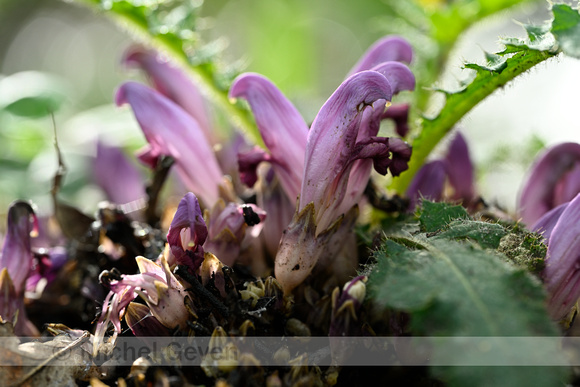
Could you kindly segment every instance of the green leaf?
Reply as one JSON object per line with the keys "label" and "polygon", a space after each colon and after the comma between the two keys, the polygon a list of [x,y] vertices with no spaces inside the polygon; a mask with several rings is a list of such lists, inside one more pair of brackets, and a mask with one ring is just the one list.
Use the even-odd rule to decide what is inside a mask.
{"label": "green leaf", "polygon": [[527,39],[508,38],[501,41],[506,45],[503,51],[493,54],[486,53],[486,64],[467,63],[464,67],[475,72],[470,74],[467,81],[462,82],[459,87],[452,91],[446,91],[436,87],[432,90],[439,92],[443,91],[446,98],[445,104],[435,117],[423,117],[418,135],[412,140],[413,154],[409,164],[409,169],[398,178],[394,179],[391,187],[400,193],[404,192],[419,169],[424,163],[431,152],[446,134],[457,124],[459,120],[480,102],[497,90],[521,74],[538,64],[558,54],[561,50],[570,55],[580,55],[580,31],[578,31],[578,12],[565,5],[554,5],[553,9],[555,18],[553,23],[539,26],[522,25],[528,35]]}
{"label": "green leaf", "polygon": [[554,19],[552,23],[552,32],[555,36],[563,52],[568,55],[576,58],[580,58],[580,15],[579,11],[566,4],[554,4],[552,7],[552,11],[554,15]]}
{"label": "green leaf", "polygon": [[[544,306],[545,294],[540,281],[528,273],[501,260],[490,250],[483,250],[475,244],[444,239],[440,236],[428,238],[423,235],[403,244],[388,239],[376,254],[377,264],[369,278],[368,288],[371,296],[378,305],[409,313],[411,334],[427,336],[424,340],[432,340],[432,352],[429,357],[436,364],[490,364],[497,360],[496,356],[501,356],[509,364],[510,356],[518,355],[520,360],[541,362],[547,355],[551,359],[563,356],[556,344],[539,347],[534,343],[523,353],[514,354],[513,349],[501,340],[502,336],[544,337],[558,335],[558,330],[547,314]],[[477,386],[492,385],[512,386],[517,385],[558,385],[564,382],[568,371],[564,368],[511,367],[439,367],[434,369],[435,375],[453,386],[473,385]],[[455,337],[492,337],[492,347],[479,352],[470,347],[468,351],[449,351],[449,346],[438,346],[434,336]]]}
{"label": "green leaf", "polygon": [[409,169],[398,178],[393,180],[393,188],[400,192],[404,192],[415,174],[423,164],[430,153],[439,142],[455,125],[461,118],[480,102],[495,91],[516,77],[538,64],[555,55],[553,51],[539,51],[520,47],[520,51],[501,60],[496,58],[493,63],[486,66],[466,63],[465,67],[476,71],[476,75],[467,86],[463,85],[458,92],[446,92],[446,104],[435,118],[423,118],[419,135],[413,140],[413,154],[409,163]]}
{"label": "green leaf", "polygon": [[441,230],[454,220],[459,219],[469,219],[469,216],[466,210],[461,206],[444,203],[440,203],[423,200],[421,206],[421,211],[419,216],[419,220],[422,230],[429,233]]}
{"label": "green leaf", "polygon": [[0,79],[0,108],[12,114],[24,117],[37,118],[46,116],[57,111],[66,98],[67,92],[67,88],[64,81],[55,76],[44,73],[31,71],[21,72]]}
{"label": "green leaf", "polygon": [[477,243],[483,248],[497,249],[500,245],[502,239],[508,232],[504,227],[499,224],[477,221],[460,221],[453,221],[446,230],[436,235],[433,239],[445,239],[461,241],[462,240],[469,240]]}

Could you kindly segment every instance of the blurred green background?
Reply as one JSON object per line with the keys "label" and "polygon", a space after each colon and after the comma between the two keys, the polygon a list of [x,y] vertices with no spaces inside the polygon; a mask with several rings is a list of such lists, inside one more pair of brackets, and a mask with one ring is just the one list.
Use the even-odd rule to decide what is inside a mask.
{"label": "blurred green background", "polygon": [[[131,151],[144,144],[144,140],[129,111],[112,106],[113,91],[123,81],[140,75],[120,69],[119,63],[123,50],[131,44],[131,37],[105,17],[78,4],[54,0],[0,0],[0,175],[0,214],[14,198],[32,199],[44,213],[51,210],[49,191],[52,177],[56,169],[56,156],[53,146],[53,125],[51,117],[44,114],[47,108],[55,110],[55,121],[60,145],[69,169],[62,197],[91,213],[105,196],[90,181],[90,164],[97,137]],[[392,2],[377,0],[349,1],[324,0],[318,1],[208,0],[202,5],[198,27],[203,40],[211,41],[222,50],[221,57],[225,62],[239,64],[248,71],[260,72],[273,80],[296,105],[308,122],[313,119],[319,107],[339,84],[363,52],[376,40],[386,34],[400,33],[413,43],[421,58],[435,50],[430,41],[415,31],[429,32],[420,19],[414,24],[393,17]],[[580,99],[580,80],[577,61],[565,58],[558,58],[534,69],[485,101],[464,118],[460,128],[467,138],[477,165],[480,191],[486,199],[513,211],[520,181],[535,152],[544,145],[562,141],[580,141],[575,107]],[[450,86],[467,76],[460,68],[465,60],[482,61],[484,50],[493,52],[502,48],[497,42],[500,36],[524,36],[523,30],[514,20],[522,22],[542,22],[548,18],[547,2],[531,1],[525,5],[495,15],[467,30],[451,53],[444,75],[437,83],[441,86]],[[436,6],[441,2],[422,0],[424,7]],[[403,9],[409,1],[399,1],[396,6]]]}

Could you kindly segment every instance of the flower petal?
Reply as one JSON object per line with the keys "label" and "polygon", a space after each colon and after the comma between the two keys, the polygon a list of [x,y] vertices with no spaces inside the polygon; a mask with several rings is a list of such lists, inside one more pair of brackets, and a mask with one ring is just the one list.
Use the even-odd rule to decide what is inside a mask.
{"label": "flower petal", "polygon": [[569,204],[569,202],[560,205],[551,210],[543,215],[530,229],[535,232],[541,233],[544,239],[544,243],[548,243],[552,232],[555,226],[559,220],[562,214],[565,210]]}
{"label": "flower petal", "polygon": [[436,201],[440,200],[442,196],[446,175],[445,163],[439,159],[431,162],[424,164],[414,177],[406,192],[406,196],[410,199],[409,210],[413,211],[418,203],[423,198]]}
{"label": "flower petal", "polygon": [[548,248],[545,268],[543,274],[549,296],[548,310],[553,319],[559,320],[565,317],[574,305],[580,296],[580,260],[580,224],[580,195],[577,195],[569,204],[562,213],[557,223],[553,229],[548,244]]}
{"label": "flower petal", "polygon": [[38,231],[38,221],[33,209],[28,202],[21,201],[13,202],[8,210],[6,235],[4,239],[4,243],[0,260],[0,270],[6,268],[14,286],[16,294],[23,295],[25,288],[25,284],[33,265],[34,257],[31,248],[31,233]]}
{"label": "flower petal", "polygon": [[93,176],[98,186],[102,188],[106,195],[108,200],[117,204],[124,204],[144,200],[146,195],[145,190],[144,181],[138,170],[128,160],[120,149],[116,147],[107,145],[100,141],[97,144],[97,151],[95,160],[93,166]]}
{"label": "flower petal", "polygon": [[369,70],[381,63],[389,61],[394,61],[408,63],[412,61],[413,56],[412,47],[407,41],[400,37],[396,36],[387,36],[374,43],[365,53],[349,73],[349,75],[365,70]]}
{"label": "flower petal", "polygon": [[568,172],[574,168],[576,163],[580,163],[580,144],[574,143],[563,143],[552,147],[543,153],[537,160],[525,179],[521,193],[518,199],[518,210],[523,222],[529,225],[533,224],[544,214],[559,204],[554,201],[555,195],[554,190],[558,183]]}
{"label": "flower petal", "polygon": [[177,209],[168,231],[167,238],[168,243],[171,249],[171,253],[175,256],[178,264],[187,265],[191,271],[196,271],[203,260],[204,251],[202,246],[205,242],[208,236],[208,232],[199,203],[195,195],[190,192],[185,195],[180,202]]}
{"label": "flower petal", "polygon": [[218,187],[222,181],[222,173],[212,150],[198,123],[187,113],[183,109],[167,98],[150,88],[135,82],[127,82],[121,86],[117,92],[116,99],[117,105],[130,104],[138,122],[152,148],[147,155],[167,155],[175,158],[175,168],[188,188],[195,192],[209,206],[213,205],[218,198]]}
{"label": "flower petal", "polygon": [[[325,217],[324,213],[331,207],[335,208],[340,205],[346,193],[349,175],[353,162],[359,158],[357,152],[362,148],[353,146],[357,140],[365,107],[370,106],[377,100],[390,100],[392,93],[388,80],[382,75],[374,71],[366,71],[355,74],[345,81],[328,100],[321,109],[314,121],[309,134],[305,160],[304,180],[302,186],[299,210],[303,209],[308,203],[314,202],[317,224],[322,230],[331,224],[338,215],[331,210]],[[323,217],[327,219],[321,224],[320,221]],[[380,144],[374,151],[381,149]]]}
{"label": "flower petal", "polygon": [[392,61],[382,63],[372,68],[372,70],[380,73],[385,76],[390,83],[393,95],[394,95],[402,91],[411,91],[415,89],[415,77],[409,68],[405,65],[401,63]]}
{"label": "flower petal", "polygon": [[467,144],[463,136],[458,132],[450,145],[445,160],[447,175],[450,183],[454,190],[454,194],[452,199],[462,199],[466,205],[474,196],[474,188],[473,165],[471,161]]}
{"label": "flower petal", "polygon": [[139,46],[133,46],[127,50],[122,61],[125,65],[129,66],[138,67],[145,71],[150,78],[156,90],[179,105],[197,121],[205,136],[211,144],[215,143],[215,133],[212,132],[207,110],[207,104],[199,90],[188,76],[180,69],[172,64],[161,56],[157,51]]}
{"label": "flower petal", "polygon": [[245,98],[250,105],[264,142],[270,153],[273,165],[281,184],[291,200],[295,200],[300,190],[306,145],[308,133],[308,126],[297,110],[271,81],[258,74],[249,73],[239,76],[234,82],[229,92],[230,98]]}

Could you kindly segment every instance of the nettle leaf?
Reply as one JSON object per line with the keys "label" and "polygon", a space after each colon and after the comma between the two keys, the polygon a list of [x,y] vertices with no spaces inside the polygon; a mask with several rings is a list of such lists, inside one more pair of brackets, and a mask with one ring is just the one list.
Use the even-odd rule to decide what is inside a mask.
{"label": "nettle leaf", "polygon": [[432,202],[427,200],[423,200],[420,207],[421,209],[419,213],[419,221],[422,231],[429,233],[435,232],[442,229],[454,220],[459,219],[469,219],[469,216],[466,210],[460,205],[455,205],[439,202]]}
{"label": "nettle leaf", "polygon": [[440,141],[457,123],[460,119],[480,102],[496,90],[536,65],[562,52],[571,56],[580,57],[580,15],[576,9],[564,4],[556,4],[551,8],[555,16],[553,22],[538,26],[521,24],[528,34],[526,39],[509,38],[500,40],[505,45],[505,49],[497,53],[485,53],[486,64],[467,63],[463,66],[470,71],[465,80],[452,90],[439,88],[432,88],[436,92],[442,92],[446,98],[445,104],[434,117],[423,117],[417,137],[413,141],[413,156],[409,163],[409,169],[398,178],[393,180],[392,187],[400,193],[405,191],[415,174],[424,163],[431,152]]}
{"label": "nettle leaf", "polygon": [[552,32],[557,40],[561,50],[566,54],[573,57],[580,58],[580,15],[579,11],[566,4],[553,4],[552,9],[554,16],[551,28]]}
{"label": "nettle leaf", "polygon": [[446,239],[459,241],[466,240],[472,241],[484,248],[497,249],[500,245],[502,238],[508,234],[508,232],[504,227],[499,224],[490,223],[481,221],[468,221],[461,220],[450,223],[447,229],[439,234],[435,235],[433,239]]}
{"label": "nettle leaf", "polygon": [[[545,310],[545,291],[538,277],[530,273],[530,268],[539,274],[546,248],[538,234],[528,232],[517,225],[484,222],[471,219],[461,207],[448,204],[423,201],[418,217],[422,231],[404,236],[396,233],[396,237],[388,236],[375,254],[376,265],[367,271],[369,295],[376,305],[410,314],[408,332],[414,336],[426,336],[432,351],[429,357],[435,365],[482,365],[477,367],[433,367],[434,375],[452,386],[477,385],[555,385],[565,382],[568,371],[564,368],[516,367],[484,367],[491,364],[546,364],[545,359],[557,359],[563,361],[561,352],[555,342],[540,345],[532,340],[515,349],[501,338],[506,336],[525,337],[559,336],[559,332]],[[449,340],[444,346],[439,344],[435,337],[491,337],[486,350],[457,346],[455,350],[450,350]]]}
{"label": "nettle leaf", "polygon": [[[450,351],[448,345],[438,347],[434,339],[430,356],[434,364],[451,365],[455,364],[480,365],[494,364],[504,356],[507,366],[515,350],[502,342],[501,336],[558,336],[558,331],[547,315],[544,304],[545,294],[540,281],[528,273],[501,260],[490,250],[484,250],[474,243],[453,241],[438,236],[433,238],[414,238],[406,242],[387,240],[376,254],[377,264],[369,279],[368,290],[377,304],[411,314],[410,327],[412,333],[419,336],[472,337],[489,336],[494,338],[488,349],[480,352],[471,347],[466,351]],[[567,371],[562,368],[512,367],[446,367],[433,369],[434,374],[449,384],[458,386],[471,385],[556,385],[565,381]],[[557,345],[540,347],[532,342],[518,358],[525,365],[526,361],[542,363],[543,356],[562,356]]]}

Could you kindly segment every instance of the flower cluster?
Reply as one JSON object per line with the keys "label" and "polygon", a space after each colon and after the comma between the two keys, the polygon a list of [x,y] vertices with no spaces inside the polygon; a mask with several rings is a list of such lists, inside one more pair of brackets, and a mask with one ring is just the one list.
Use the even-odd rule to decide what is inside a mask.
{"label": "flower cluster", "polygon": [[[111,290],[104,303],[96,336],[96,345],[101,341],[110,320],[117,335],[120,331],[120,319],[125,313],[135,333],[143,330],[143,318],[153,319],[152,326],[181,327],[189,317],[196,314],[194,302],[182,302],[188,297],[182,281],[201,282],[204,287],[211,283],[222,297],[227,297],[225,267],[240,264],[250,267],[254,274],[263,276],[272,270],[272,259],[276,278],[287,295],[308,277],[319,261],[336,285],[342,284],[355,274],[357,259],[352,229],[358,214],[357,208],[373,168],[381,174],[398,175],[405,170],[411,155],[411,148],[399,138],[378,136],[382,119],[394,119],[397,132],[405,135],[408,105],[394,105],[394,114],[389,114],[392,97],[401,91],[414,89],[415,79],[406,65],[413,58],[409,43],[397,37],[387,37],[376,43],[354,67],[347,78],[323,105],[310,128],[289,100],[266,77],[251,73],[241,75],[233,83],[229,93],[232,99],[243,98],[249,103],[266,149],[249,146],[238,133],[230,143],[220,137],[214,126],[207,104],[187,77],[151,49],[132,48],[125,57],[125,63],[145,70],[155,88],[129,81],[119,88],[115,99],[118,105],[129,104],[149,144],[137,156],[146,165],[155,169],[161,157],[171,157],[179,177],[189,192],[180,202],[167,233],[168,249],[154,262],[142,257],[137,258],[140,275],[105,272],[100,281]],[[256,204],[246,203],[240,197],[250,187],[255,194]],[[173,277],[172,267],[187,268],[183,279]],[[238,170],[231,169],[231,159],[237,160]],[[146,305],[132,303],[138,295]]]}

